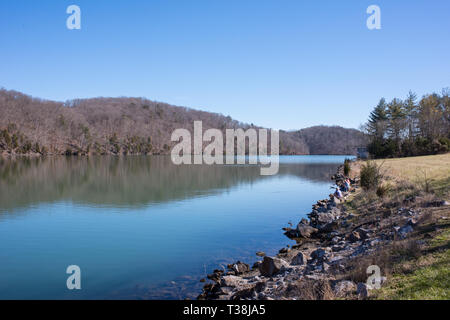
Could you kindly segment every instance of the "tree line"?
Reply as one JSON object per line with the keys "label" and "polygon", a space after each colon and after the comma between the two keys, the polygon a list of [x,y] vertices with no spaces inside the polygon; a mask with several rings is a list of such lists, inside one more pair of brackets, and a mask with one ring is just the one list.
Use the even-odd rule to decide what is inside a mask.
{"label": "tree line", "polygon": [[368,150],[372,157],[377,158],[402,157],[445,153],[450,151],[450,100],[449,96],[450,90],[447,88],[440,93],[425,94],[419,101],[416,94],[410,91],[404,100],[396,98],[389,102],[382,98],[370,114],[368,121],[364,126],[364,130],[369,137]]}
{"label": "tree line", "polygon": [[[58,155],[88,155],[92,154],[107,155],[169,154],[175,142],[171,142],[171,134],[175,129],[182,128],[193,131],[193,121],[202,121],[204,130],[215,128],[220,130],[241,128],[245,130],[252,128],[259,129],[256,125],[243,123],[224,115],[176,106],[143,98],[107,98],[77,99],[64,102],[51,101],[32,97],[19,92],[0,89],[0,154],[19,155],[25,154]],[[357,146],[365,145],[362,133],[356,130],[337,127],[318,126],[297,131],[280,131],[280,154],[297,154],[301,155],[316,154],[354,154]]]}

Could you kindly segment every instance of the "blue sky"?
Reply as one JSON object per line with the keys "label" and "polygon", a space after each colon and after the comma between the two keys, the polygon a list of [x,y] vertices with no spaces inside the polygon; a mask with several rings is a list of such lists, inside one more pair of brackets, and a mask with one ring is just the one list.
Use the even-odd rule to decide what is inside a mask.
{"label": "blue sky", "polygon": [[[404,97],[410,89],[420,95],[450,87],[450,18],[450,0],[331,1],[271,0],[148,0],[144,1],[122,0],[49,0],[38,0],[0,1],[0,87],[21,91],[38,97],[59,100],[103,96],[137,96],[224,114],[244,122],[280,129],[293,129],[321,124],[357,127],[366,120],[369,113],[380,97]],[[72,4],[78,5],[82,11],[81,30],[67,30],[66,25],[66,8]],[[380,5],[382,30],[371,30],[366,28],[367,7],[373,4]]]}

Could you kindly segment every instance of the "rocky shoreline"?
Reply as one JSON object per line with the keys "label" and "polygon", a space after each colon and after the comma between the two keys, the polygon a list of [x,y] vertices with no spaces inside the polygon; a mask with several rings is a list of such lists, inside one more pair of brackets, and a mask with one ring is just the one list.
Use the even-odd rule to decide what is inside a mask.
{"label": "rocky shoreline", "polygon": [[[373,214],[355,215],[347,211],[345,198],[359,189],[359,182],[357,178],[351,180],[352,187],[350,193],[344,193],[344,199],[340,200],[331,195],[329,199],[321,200],[314,204],[307,219],[302,219],[295,228],[284,228],[286,236],[297,241],[296,246],[281,248],[275,257],[266,256],[261,251],[256,254],[264,259],[257,262],[251,267],[247,264],[239,261],[227,266],[228,270],[216,270],[208,276],[209,281],[204,285],[202,293],[198,296],[198,300],[231,300],[244,299],[253,300],[316,299],[338,298],[363,299],[369,297],[371,287],[366,284],[366,270],[360,270],[360,281],[354,275],[360,264],[361,259],[368,259],[382,251],[398,239],[406,239],[414,230],[424,211],[419,207],[412,205],[414,198],[382,211],[373,209]],[[345,178],[342,165],[332,178],[339,187]],[[387,278],[380,276],[378,280],[381,285]],[[432,206],[448,205],[448,203],[433,203]]]}

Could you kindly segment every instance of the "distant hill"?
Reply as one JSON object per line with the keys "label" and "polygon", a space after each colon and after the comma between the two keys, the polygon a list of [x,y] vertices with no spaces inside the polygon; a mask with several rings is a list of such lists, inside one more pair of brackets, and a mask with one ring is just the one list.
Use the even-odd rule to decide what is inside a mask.
{"label": "distant hill", "polygon": [[[224,115],[175,106],[142,98],[100,98],[72,100],[64,103],[34,98],[19,92],[1,89],[0,94],[0,153],[7,154],[168,154],[175,143],[170,141],[171,133],[178,128],[184,128],[193,131],[193,121],[202,120],[204,129],[217,128],[221,130],[241,128],[245,130],[252,127],[259,128],[238,121]],[[356,146],[364,144],[363,134],[359,130],[320,126],[293,132],[280,131],[280,154],[354,154]]]}
{"label": "distant hill", "polygon": [[365,135],[361,131],[354,129],[349,129],[337,126],[314,126],[297,131],[292,133],[296,139],[303,140],[308,145],[310,154],[319,155],[323,154],[342,155],[356,154],[356,148],[365,146],[367,143]]}

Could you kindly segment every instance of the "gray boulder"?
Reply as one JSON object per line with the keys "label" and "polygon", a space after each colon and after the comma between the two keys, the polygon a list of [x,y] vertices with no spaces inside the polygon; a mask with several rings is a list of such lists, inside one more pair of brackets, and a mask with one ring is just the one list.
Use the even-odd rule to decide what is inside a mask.
{"label": "gray boulder", "polygon": [[285,228],[282,229],[286,232],[284,233],[288,238],[292,238],[291,239],[299,237],[299,233],[297,229]]}
{"label": "gray boulder", "polygon": [[335,230],[337,230],[339,226],[337,222],[338,221],[332,221],[332,222],[324,224],[320,226],[320,232],[323,233],[330,233],[326,236],[330,239],[334,236],[333,231],[335,234]]}
{"label": "gray boulder", "polygon": [[302,218],[300,222],[300,223],[305,225],[309,225],[309,221],[307,219],[303,218]]}
{"label": "gray boulder", "polygon": [[250,271],[250,266],[247,264],[243,263],[239,261],[238,262],[232,265],[230,269],[234,271],[237,274],[242,274],[242,273]]}
{"label": "gray boulder", "polygon": [[341,203],[341,200],[333,196],[331,199],[330,203],[332,206],[336,206]]}
{"label": "gray boulder", "polygon": [[292,259],[291,264],[294,265],[304,265],[306,262],[306,256],[301,252],[300,252]]}
{"label": "gray boulder", "polygon": [[317,222],[320,224],[325,224],[330,223],[334,220],[334,216],[330,213],[326,212],[328,213],[319,213],[317,216]]}
{"label": "gray boulder", "polygon": [[327,250],[320,248],[318,249],[317,249],[311,253],[311,257],[313,260],[317,260],[321,261],[325,259],[326,255],[326,254],[328,250]]}
{"label": "gray boulder", "polygon": [[239,287],[247,283],[247,281],[241,277],[230,275],[231,276],[226,276],[222,277],[221,281],[221,285],[225,287]]}
{"label": "gray boulder", "polygon": [[334,207],[330,210],[330,213],[336,218],[342,215],[341,209]]}
{"label": "gray boulder", "polygon": [[413,232],[413,229],[411,225],[406,225],[404,226],[398,230],[398,234],[399,234],[401,238],[405,238],[409,233]]}
{"label": "gray boulder", "polygon": [[289,264],[285,261],[281,259],[274,257],[267,257],[267,255],[259,266],[259,270],[262,276],[270,277],[289,267]]}
{"label": "gray boulder", "polygon": [[300,223],[297,226],[297,230],[296,228],[299,237],[305,238],[309,238],[315,233],[319,230],[310,226]]}

